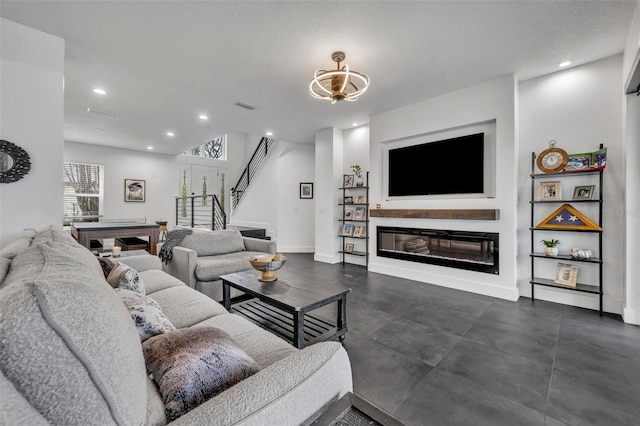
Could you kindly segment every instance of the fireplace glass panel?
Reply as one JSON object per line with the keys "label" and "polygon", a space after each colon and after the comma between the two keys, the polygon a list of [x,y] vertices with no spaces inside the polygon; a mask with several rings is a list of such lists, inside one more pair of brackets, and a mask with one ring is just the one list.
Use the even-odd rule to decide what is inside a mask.
{"label": "fireplace glass panel", "polygon": [[378,256],[438,265],[495,274],[499,274],[498,249],[498,233],[407,228],[378,227],[377,250]]}

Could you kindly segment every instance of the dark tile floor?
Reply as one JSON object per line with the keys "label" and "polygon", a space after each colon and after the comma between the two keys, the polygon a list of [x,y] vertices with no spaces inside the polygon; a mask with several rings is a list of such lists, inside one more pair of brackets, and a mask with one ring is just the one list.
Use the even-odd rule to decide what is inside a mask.
{"label": "dark tile floor", "polygon": [[355,392],[409,425],[536,425],[540,426],[585,425],[640,425],[640,327],[626,324],[617,316],[607,315],[600,317],[597,312],[558,304],[521,298],[517,303],[369,272],[365,268],[352,265],[332,265],[314,262],[312,254],[287,254],[287,265],[277,274],[282,277],[295,276],[319,287],[325,283],[339,283],[353,289],[348,298],[348,332],[344,344],[351,359]]}

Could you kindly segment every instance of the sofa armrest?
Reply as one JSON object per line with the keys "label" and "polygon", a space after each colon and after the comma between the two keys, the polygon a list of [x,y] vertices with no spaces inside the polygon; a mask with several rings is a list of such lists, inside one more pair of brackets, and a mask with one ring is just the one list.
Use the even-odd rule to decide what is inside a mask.
{"label": "sofa armrest", "polygon": [[167,263],[162,263],[162,270],[177,278],[190,287],[195,289],[196,285],[196,280],[195,271],[197,259],[197,252],[191,249],[179,246],[175,246],[172,250],[172,259]]}
{"label": "sofa armrest", "polygon": [[277,250],[276,244],[274,241],[256,238],[248,237],[243,237],[244,245],[246,250],[248,251],[263,252],[267,253],[276,254]]}
{"label": "sofa armrest", "polygon": [[321,342],[308,347],[274,363],[202,404],[174,421],[171,425],[213,424],[236,425],[255,425],[276,424],[280,425],[307,424],[314,420],[328,404],[338,399],[353,389],[351,366],[345,349],[337,342]]}
{"label": "sofa armrest", "polygon": [[134,255],[136,256],[131,256],[119,258],[111,258],[129,266],[139,272],[142,272],[148,270],[162,270],[160,259],[156,256],[150,255]]}

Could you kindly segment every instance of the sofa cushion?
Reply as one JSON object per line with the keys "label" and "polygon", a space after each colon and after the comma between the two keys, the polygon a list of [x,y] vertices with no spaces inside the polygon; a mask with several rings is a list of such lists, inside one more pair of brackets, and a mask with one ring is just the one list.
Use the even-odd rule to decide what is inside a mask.
{"label": "sofa cushion", "polygon": [[222,254],[214,256],[199,257],[196,262],[195,274],[198,281],[211,281],[218,280],[221,275],[252,269],[249,259],[255,256],[263,255],[266,253],[258,252],[242,251],[244,252],[238,252]]}
{"label": "sofa cushion", "polygon": [[147,271],[138,272],[145,283],[146,295],[151,295],[156,292],[164,289],[179,286],[179,287],[186,286],[182,281],[160,270],[147,270]]}
{"label": "sofa cushion", "polygon": [[33,239],[36,234],[36,230],[32,229],[24,229],[19,235],[19,236],[8,245],[0,251],[0,258],[4,258],[13,259],[18,254],[29,247],[31,244]]}
{"label": "sofa cushion", "polygon": [[157,383],[165,405],[165,413],[168,421],[172,421],[216,395],[257,372],[259,368],[255,361],[240,348],[237,343],[223,331],[212,327],[200,327],[177,330],[150,338],[143,343],[143,351],[148,371]]}
{"label": "sofa cushion", "polygon": [[178,245],[196,251],[198,256],[207,256],[244,251],[245,249],[244,242],[241,233],[237,230],[230,230],[200,231],[195,231],[191,234],[184,237],[184,238]]}
{"label": "sofa cushion", "polygon": [[109,273],[106,279],[109,284],[114,288],[120,288],[136,292],[144,295],[146,292],[144,282],[137,271],[126,264],[118,263],[114,267]]}
{"label": "sofa cushion", "polygon": [[0,355],[2,371],[31,405],[53,424],[95,424],[97,418],[104,424],[143,424],[146,416],[146,372],[139,338],[129,314],[116,294],[104,279],[101,271],[77,259],[78,249],[50,241],[41,244],[33,245],[15,257],[0,293]]}
{"label": "sofa cushion", "polygon": [[294,353],[299,352],[296,348],[278,336],[259,327],[239,315],[228,313],[211,318],[193,326],[194,327],[215,327],[224,331],[236,341],[243,349],[250,356],[259,364],[262,369]]}
{"label": "sofa cushion", "polygon": [[52,241],[64,244],[73,245],[78,245],[77,241],[73,238],[69,232],[65,231],[59,226],[52,225],[43,228],[39,230],[33,239],[33,244],[37,244],[43,242]]}
{"label": "sofa cushion", "polygon": [[176,286],[153,293],[150,297],[158,302],[167,318],[173,323],[176,328],[190,327],[195,324],[217,315],[229,313],[223,306],[197,291],[186,286]]}
{"label": "sofa cushion", "polygon": [[116,292],[129,312],[142,342],[149,338],[156,335],[175,330],[173,325],[164,314],[157,302],[141,293],[117,287]]}

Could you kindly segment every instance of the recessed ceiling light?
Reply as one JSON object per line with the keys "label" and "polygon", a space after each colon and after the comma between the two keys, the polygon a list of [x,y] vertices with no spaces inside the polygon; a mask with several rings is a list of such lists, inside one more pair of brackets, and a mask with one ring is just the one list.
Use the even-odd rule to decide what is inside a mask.
{"label": "recessed ceiling light", "polygon": [[204,114],[200,114],[199,117],[199,119],[203,120],[207,120],[208,118],[208,116]]}
{"label": "recessed ceiling light", "polygon": [[95,88],[94,90],[93,88],[93,92],[97,94],[104,95],[106,95],[106,91],[103,91],[105,90],[99,88]]}
{"label": "recessed ceiling light", "polygon": [[166,131],[166,136],[171,137],[175,136],[176,135],[172,132],[168,131],[167,133]]}
{"label": "recessed ceiling light", "polygon": [[273,132],[269,131],[265,133],[267,134],[265,135],[269,136],[273,136]]}
{"label": "recessed ceiling light", "polygon": [[564,68],[570,66],[572,64],[572,60],[567,60],[562,62],[561,62],[557,64],[557,67],[560,68]]}
{"label": "recessed ceiling light", "polygon": [[353,122],[352,125],[352,126],[356,126],[359,124],[357,122]]}
{"label": "recessed ceiling light", "polygon": [[152,146],[147,146],[148,151],[149,150],[153,150],[155,148]]}

